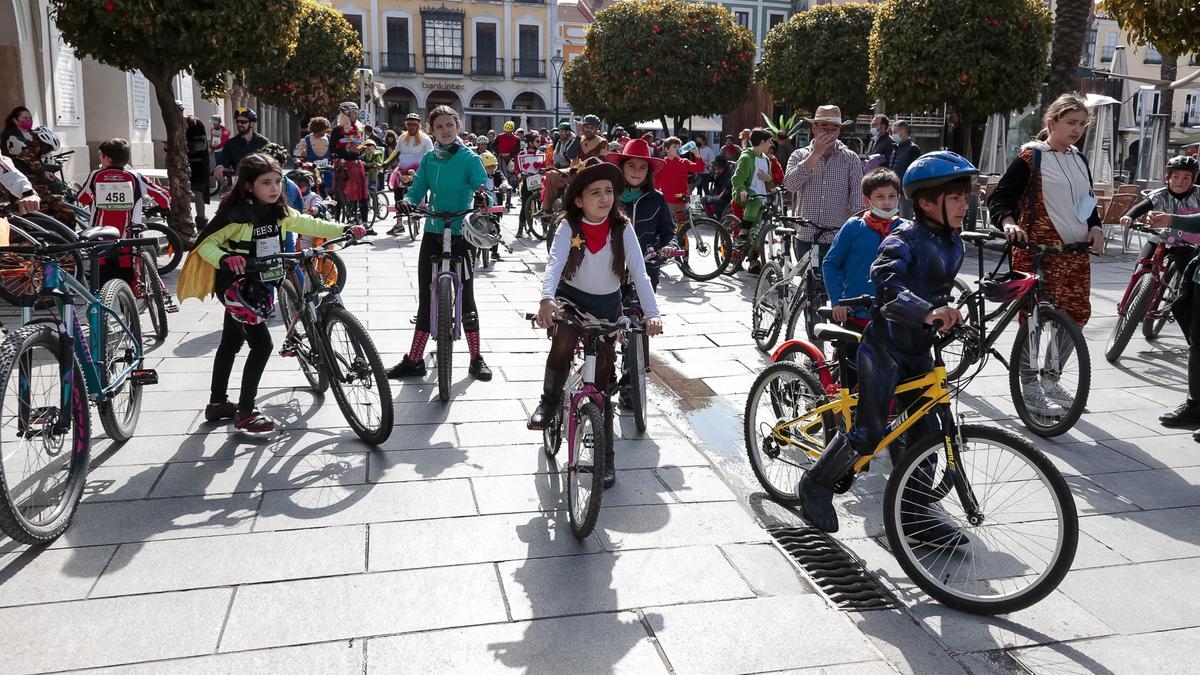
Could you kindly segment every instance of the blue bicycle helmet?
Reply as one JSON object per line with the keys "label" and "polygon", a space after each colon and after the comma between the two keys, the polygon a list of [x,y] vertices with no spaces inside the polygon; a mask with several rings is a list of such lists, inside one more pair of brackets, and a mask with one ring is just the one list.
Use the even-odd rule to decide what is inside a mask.
{"label": "blue bicycle helmet", "polygon": [[903,190],[906,197],[912,199],[915,192],[924,189],[938,186],[957,179],[979,175],[979,171],[970,161],[954,152],[946,151],[937,151],[922,155],[909,166],[903,177]]}

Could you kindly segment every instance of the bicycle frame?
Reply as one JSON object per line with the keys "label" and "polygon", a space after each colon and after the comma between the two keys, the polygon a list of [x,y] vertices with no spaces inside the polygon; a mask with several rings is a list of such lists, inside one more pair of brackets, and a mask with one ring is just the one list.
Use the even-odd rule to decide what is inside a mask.
{"label": "bicycle frame", "polygon": [[577,416],[573,413],[580,408],[585,400],[590,401],[603,411],[605,403],[605,396],[595,387],[595,376],[597,356],[592,342],[595,338],[588,336],[581,340],[584,345],[584,361],[580,368],[581,386],[570,396],[571,412],[568,421],[568,463],[573,466],[575,459],[575,440],[577,429]]}

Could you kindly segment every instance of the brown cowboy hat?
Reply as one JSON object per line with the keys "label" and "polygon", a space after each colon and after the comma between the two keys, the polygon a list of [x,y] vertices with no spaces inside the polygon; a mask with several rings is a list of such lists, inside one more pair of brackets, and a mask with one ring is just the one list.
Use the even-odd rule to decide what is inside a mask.
{"label": "brown cowboy hat", "polygon": [[653,157],[651,153],[649,144],[644,140],[639,138],[629,141],[625,146],[621,152],[610,152],[605,155],[604,161],[618,166],[623,160],[633,158],[646,160],[653,165],[655,169],[661,168],[665,161],[660,158]]}
{"label": "brown cowboy hat", "polygon": [[597,158],[589,158],[574,176],[564,196],[564,205],[573,204],[575,199],[580,196],[585,188],[592,183],[601,180],[608,180],[613,184],[614,192],[620,194],[624,188],[624,180],[622,172],[616,165],[607,162],[603,162]]}

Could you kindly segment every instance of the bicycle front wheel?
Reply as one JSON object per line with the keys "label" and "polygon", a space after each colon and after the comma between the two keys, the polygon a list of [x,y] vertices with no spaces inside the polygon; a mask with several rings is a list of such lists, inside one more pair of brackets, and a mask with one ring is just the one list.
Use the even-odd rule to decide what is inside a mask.
{"label": "bicycle front wheel", "polygon": [[806,281],[801,284],[789,311],[788,323],[785,340],[793,340],[802,321],[806,339],[819,349],[824,350],[824,342],[816,337],[816,325],[822,321],[817,309],[826,301],[822,295],[813,293],[811,281]]}
{"label": "bicycle front wheel", "polygon": [[174,270],[182,259],[184,248],[182,238],[177,232],[163,223],[155,222],[147,222],[142,226],[145,231],[158,233],[166,239],[158,248],[155,260],[156,269],[160,275],[165,275]]}
{"label": "bicycle front wheel", "polygon": [[447,276],[442,276],[437,279],[437,289],[438,319],[436,328],[438,384],[439,401],[445,402],[451,397],[452,376],[454,310],[455,306],[454,289],[451,278]]}
{"label": "bicycle front wheel", "polygon": [[153,259],[148,252],[142,251],[139,255],[141,294],[151,321],[155,337],[158,342],[164,341],[168,335],[169,329],[166,308],[166,291]]}
{"label": "bicycle front wheel", "polygon": [[1117,321],[1106,345],[1105,358],[1110,362],[1114,363],[1119,359],[1138,326],[1145,318],[1154,293],[1155,279],[1150,273],[1142,275],[1136,282],[1125,311],[1118,314]]}
{"label": "bicycle front wheel", "polygon": [[1073,427],[1085,408],[1090,388],[1090,354],[1079,326],[1061,310],[1048,306],[1038,308],[1038,320],[1035,326],[1031,318],[1018,330],[1012,352],[1009,371],[1010,390],[1018,415],[1029,429],[1039,435],[1049,437],[1059,435]]}
{"label": "bicycle front wheel", "polygon": [[583,403],[578,410],[575,432],[571,440],[571,458],[567,468],[567,496],[570,526],[575,537],[582,540],[591,534],[598,518],[603,490],[603,478],[605,457],[606,435],[602,411],[590,400]]}
{"label": "bicycle front wheel", "polygon": [[313,267],[320,277],[325,286],[329,287],[339,294],[344,290],[348,274],[345,263],[339,255],[332,251],[328,251],[319,258],[313,261]]}
{"label": "bicycle front wheel", "polygon": [[718,221],[703,217],[695,217],[681,229],[678,239],[686,255],[681,260],[681,271],[692,280],[707,281],[716,278],[724,272],[729,261],[729,254],[732,249],[732,240],[730,234]]}
{"label": "bicycle front wheel", "polygon": [[[100,296],[101,303],[115,312],[115,316],[104,311],[102,321],[103,334],[100,348],[99,363],[106,373],[102,381],[103,386],[111,385],[129,366],[140,367],[140,362],[131,361],[131,355],[140,352],[142,335],[136,304],[131,290],[123,280],[113,279],[103,285]],[[142,395],[142,386],[127,378],[109,397],[98,404],[98,410],[102,425],[109,438],[117,442],[123,442],[131,438],[139,418]]]}
{"label": "bicycle front wheel", "polygon": [[948,462],[945,447],[947,440],[940,436],[925,438],[895,463],[884,494],[885,529],[892,552],[909,578],[930,596],[949,607],[979,614],[1004,614],[1032,606],[1055,589],[1067,573],[1075,555],[1078,538],[1077,512],[1067,483],[1046,457],[1018,435],[991,427],[963,425],[952,463]]}
{"label": "bicycle front wheel", "polygon": [[384,366],[376,348],[368,333],[354,315],[342,306],[329,305],[324,318],[325,336],[329,361],[329,373],[335,399],[351,428],[362,440],[375,445],[382,444],[391,434],[394,417],[392,395]]}
{"label": "bicycle front wheel", "polygon": [[647,402],[646,373],[647,353],[646,348],[647,336],[642,332],[628,333],[628,343],[625,348],[625,354],[627,361],[626,367],[632,414],[636,428],[639,433],[644,432],[646,428],[646,410]]}
{"label": "bicycle front wheel", "polygon": [[806,419],[801,425],[787,427],[781,433],[787,441],[776,438],[774,430],[778,425],[797,420],[825,402],[825,393],[818,378],[811,372],[792,362],[777,362],[764,370],[756,380],[747,399],[744,417],[744,435],[750,465],[757,479],[769,496],[776,501],[788,504],[798,503],[797,485],[814,460],[804,448],[806,435],[818,439],[821,446],[832,439],[836,426],[833,415],[827,412],[819,418]]}
{"label": "bicycle front wheel", "polygon": [[759,350],[765,353],[769,352],[777,340],[782,327],[784,307],[780,295],[780,291],[783,275],[777,262],[771,261],[763,265],[756,283],[754,304],[752,308],[752,335]]}
{"label": "bicycle front wheel", "polygon": [[[8,333],[0,347],[0,378],[3,382],[0,398],[0,487],[0,530],[17,542],[38,547],[52,542],[68,527],[82,496],[89,464],[90,418],[84,381],[78,363],[62,363],[58,332],[50,324],[38,323]],[[72,388],[69,409],[63,409],[64,386],[67,381]],[[64,378],[69,368],[73,368],[73,378]],[[68,352],[64,358],[75,359]]]}
{"label": "bicycle front wheel", "polygon": [[304,318],[300,292],[297,288],[293,279],[289,278],[281,284],[279,294],[279,307],[287,335],[284,346],[284,352],[294,352],[302,372],[315,394],[322,394],[329,388],[329,374],[323,366],[320,356],[316,351],[312,340],[308,321]]}
{"label": "bicycle front wheel", "polygon": [[1176,263],[1176,259],[1169,254],[1164,262],[1164,268],[1161,278],[1161,290],[1154,299],[1142,324],[1142,334],[1148,340],[1156,340],[1170,315],[1170,309],[1179,296],[1181,279],[1183,270]]}

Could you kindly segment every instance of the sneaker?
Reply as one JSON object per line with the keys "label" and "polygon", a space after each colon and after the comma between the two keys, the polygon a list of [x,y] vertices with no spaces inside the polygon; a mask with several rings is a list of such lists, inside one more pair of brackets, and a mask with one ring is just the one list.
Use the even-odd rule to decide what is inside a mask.
{"label": "sneaker", "polygon": [[1075,399],[1075,395],[1065,390],[1057,379],[1044,377],[1040,379],[1041,387],[1048,399],[1065,407],[1070,407],[1073,403]]}
{"label": "sneaker", "polygon": [[497,261],[502,261],[502,258],[498,251],[492,251],[491,254],[491,259],[494,261],[499,262]]}
{"label": "sneaker", "polygon": [[405,232],[404,224],[398,223],[388,230],[386,234],[389,236],[397,236]]}
{"label": "sneaker", "polygon": [[1029,411],[1039,415],[1050,417],[1062,416],[1065,412],[1063,408],[1049,399],[1039,383],[1038,384],[1023,385],[1022,390],[1022,397],[1026,407]]}
{"label": "sneaker", "polygon": [[426,366],[424,360],[410,360],[409,356],[405,355],[401,361],[387,372],[388,379],[399,379],[412,376],[416,376],[423,377],[426,373]]}
{"label": "sneaker", "polygon": [[1164,414],[1159,417],[1159,421],[1164,427],[1173,428],[1197,426],[1200,425],[1200,405],[1185,402],[1172,411]]}
{"label": "sneaker", "polygon": [[233,419],[237,411],[237,407],[235,403],[227,400],[220,403],[211,403],[206,406],[205,413],[205,419],[210,422],[214,422],[227,419]]}
{"label": "sneaker", "polygon": [[483,356],[477,356],[471,359],[469,367],[469,374],[479,381],[491,381],[493,373],[484,361]]}
{"label": "sneaker", "polygon": [[237,429],[250,433],[268,433],[274,431],[275,427],[274,423],[257,409],[254,409],[247,412],[237,411],[234,416],[234,424]]}

